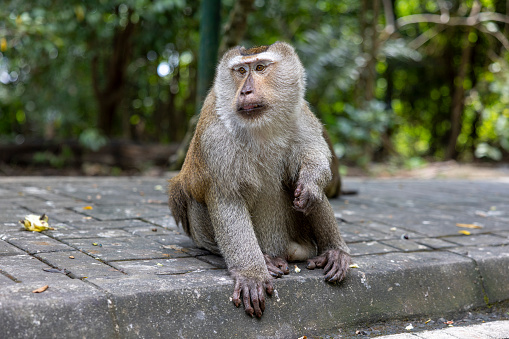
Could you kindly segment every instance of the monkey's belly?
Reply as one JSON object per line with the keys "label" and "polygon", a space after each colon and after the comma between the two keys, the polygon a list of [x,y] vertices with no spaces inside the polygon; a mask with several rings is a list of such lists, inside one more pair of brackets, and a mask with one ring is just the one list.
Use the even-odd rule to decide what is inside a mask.
{"label": "monkey's belly", "polygon": [[288,261],[303,261],[312,257],[316,256],[316,251],[315,247],[311,244],[302,244],[292,241],[288,245],[287,253],[287,257]]}

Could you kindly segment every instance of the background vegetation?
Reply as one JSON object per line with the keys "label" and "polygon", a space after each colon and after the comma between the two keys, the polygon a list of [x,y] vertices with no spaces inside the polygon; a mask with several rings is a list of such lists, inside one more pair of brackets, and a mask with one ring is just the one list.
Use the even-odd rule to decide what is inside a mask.
{"label": "background vegetation", "polygon": [[[245,46],[270,44],[278,40],[288,41],[295,46],[307,70],[308,86],[307,98],[316,113],[327,126],[339,157],[346,163],[364,166],[374,161],[387,161],[414,166],[423,162],[449,159],[507,161],[509,157],[509,0],[322,0],[318,1],[272,0],[222,0],[221,26],[226,28],[222,41],[239,40]],[[96,151],[116,140],[164,144],[178,143],[184,138],[189,120],[196,111],[197,70],[201,2],[197,1],[173,0],[95,0],[87,1],[37,0],[4,1],[0,9],[0,144],[11,146],[50,142],[61,145],[54,154],[35,153],[33,161],[49,161],[60,167],[73,155],[74,149],[66,146],[72,140],[89,150]],[[236,11],[237,22],[229,16],[235,7]]]}

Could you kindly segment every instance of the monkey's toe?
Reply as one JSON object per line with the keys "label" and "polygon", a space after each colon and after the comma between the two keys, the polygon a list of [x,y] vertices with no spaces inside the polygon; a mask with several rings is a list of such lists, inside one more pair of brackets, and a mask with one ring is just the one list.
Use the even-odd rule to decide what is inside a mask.
{"label": "monkey's toe", "polygon": [[278,278],[283,277],[281,276],[289,274],[289,267],[288,262],[284,259],[280,257],[272,257],[268,255],[264,255],[264,258],[269,272],[273,277]]}

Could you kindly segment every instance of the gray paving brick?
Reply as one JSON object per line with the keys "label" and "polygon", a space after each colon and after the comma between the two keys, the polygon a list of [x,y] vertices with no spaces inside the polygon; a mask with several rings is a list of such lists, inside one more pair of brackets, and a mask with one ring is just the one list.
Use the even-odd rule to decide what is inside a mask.
{"label": "gray paving brick", "polygon": [[[163,245],[155,241],[139,237],[126,237],[122,238],[98,238],[76,239],[67,239],[66,242],[96,258],[106,261],[125,260],[170,258],[176,251],[164,248]],[[189,256],[189,254],[182,252],[182,256]]]}
{"label": "gray paving brick", "polygon": [[422,244],[431,248],[436,249],[440,249],[454,247],[457,245],[454,243],[452,243],[442,239],[434,238],[421,238],[415,240],[417,243]]}
{"label": "gray paving brick", "polygon": [[14,246],[0,239],[0,255],[12,255],[25,254],[25,252]]}
{"label": "gray paving brick", "polygon": [[143,218],[160,216],[164,216],[168,212],[166,211],[162,212],[150,207],[151,206],[142,205],[138,206],[134,205],[133,206],[127,205],[101,205],[97,206],[93,206],[93,210],[85,210],[82,208],[75,208],[74,210],[79,213],[101,220],[115,220],[135,218]]}
{"label": "gray paving brick", "polygon": [[26,231],[21,231],[19,232],[15,232],[7,233],[1,238],[5,241],[19,248],[32,254],[37,253],[45,252],[66,251],[70,251],[75,249],[46,235],[41,233]]}
{"label": "gray paving brick", "polygon": [[45,263],[71,274],[71,277],[81,279],[81,278],[104,277],[112,278],[117,277],[122,277],[126,274],[124,274],[115,268],[89,256],[78,251],[74,251],[72,252],[62,252],[44,253],[36,254],[36,257]]}
{"label": "gray paving brick", "polygon": [[403,251],[413,251],[426,250],[430,250],[431,248],[413,241],[411,240],[406,240],[398,239],[396,240],[385,240],[380,242],[381,244],[385,244]]}
{"label": "gray paving brick", "polygon": [[354,256],[370,254],[378,254],[382,253],[395,252],[399,250],[390,246],[374,241],[369,242],[365,242],[355,243],[348,244],[352,255]]}
{"label": "gray paving brick", "polygon": [[458,244],[463,246],[482,245],[496,245],[509,244],[509,239],[489,234],[480,234],[476,235],[464,235],[445,237],[441,239]]}
{"label": "gray paving brick", "polygon": [[71,239],[75,238],[79,239],[92,238],[110,238],[125,237],[131,235],[123,229],[113,229],[109,228],[105,229],[82,229],[72,228],[74,229],[58,230],[50,230],[45,232],[52,237],[59,239]]}
{"label": "gray paving brick", "polygon": [[194,258],[186,257],[188,258],[161,259],[143,260],[137,260],[117,262],[111,263],[115,266],[121,269],[130,275],[148,274],[149,275],[160,275],[183,274],[195,271],[208,270],[216,268],[212,265]]}

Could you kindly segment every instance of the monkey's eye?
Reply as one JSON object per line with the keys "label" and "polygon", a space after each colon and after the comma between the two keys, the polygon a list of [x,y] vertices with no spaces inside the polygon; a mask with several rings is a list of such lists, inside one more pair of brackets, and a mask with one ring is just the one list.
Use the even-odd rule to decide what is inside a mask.
{"label": "monkey's eye", "polygon": [[255,70],[260,72],[261,71],[262,71],[267,67],[265,66],[260,64],[256,66]]}
{"label": "monkey's eye", "polygon": [[247,72],[245,68],[244,67],[240,67],[238,70],[239,73],[243,75],[244,74]]}

